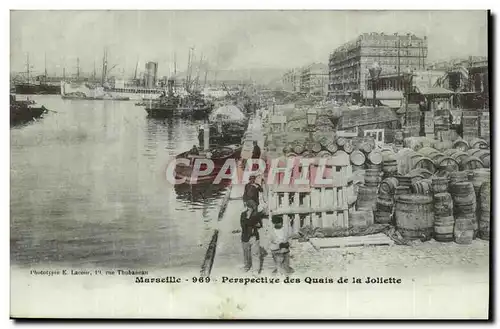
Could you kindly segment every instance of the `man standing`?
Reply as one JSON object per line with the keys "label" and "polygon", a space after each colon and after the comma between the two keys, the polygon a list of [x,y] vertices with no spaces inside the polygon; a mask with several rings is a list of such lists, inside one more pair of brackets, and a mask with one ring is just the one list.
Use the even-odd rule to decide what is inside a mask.
{"label": "man standing", "polygon": [[256,183],[256,177],[252,175],[249,179],[249,184],[248,182],[245,186],[243,197],[243,201],[246,207],[251,209],[252,210],[257,213],[259,204],[259,197],[261,192],[263,192],[261,185]]}
{"label": "man standing", "polygon": [[261,255],[259,230],[262,226],[262,220],[256,210],[246,206],[246,210],[242,212],[240,217],[241,231],[241,238],[243,250],[244,262],[244,269],[247,273],[250,269],[253,275],[259,275],[261,268]]}
{"label": "man standing", "polygon": [[261,155],[261,151],[259,146],[258,145],[257,141],[253,141],[253,146],[252,159],[260,159]]}

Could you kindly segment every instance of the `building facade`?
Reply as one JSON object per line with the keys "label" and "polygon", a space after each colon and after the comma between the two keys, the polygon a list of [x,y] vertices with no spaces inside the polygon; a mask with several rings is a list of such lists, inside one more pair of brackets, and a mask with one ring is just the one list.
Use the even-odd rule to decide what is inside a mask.
{"label": "building facade", "polygon": [[302,68],[300,76],[300,93],[302,94],[309,95],[326,96],[328,91],[328,67],[326,64],[318,63],[314,63],[309,65]]}
{"label": "building facade", "polygon": [[284,73],[282,78],[282,82],[284,90],[290,92],[299,92],[300,90],[300,73],[301,71],[297,69],[292,69]]}
{"label": "building facade", "polygon": [[343,45],[332,52],[329,57],[329,81],[328,94],[330,98],[342,99],[353,98],[351,99],[362,98],[363,93],[367,90],[371,90],[372,86],[369,69],[374,63],[378,63],[382,69],[379,82],[380,86],[389,90],[404,90],[404,74],[425,69],[428,45],[426,37],[418,37],[409,33],[405,35],[395,34],[389,35],[382,33],[364,33],[354,40]]}

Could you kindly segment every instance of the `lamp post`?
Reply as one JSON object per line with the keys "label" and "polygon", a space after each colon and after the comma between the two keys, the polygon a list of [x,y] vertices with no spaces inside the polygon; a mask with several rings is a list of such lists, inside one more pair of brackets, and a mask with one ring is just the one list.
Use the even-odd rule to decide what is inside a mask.
{"label": "lamp post", "polygon": [[309,132],[309,137],[312,142],[313,140],[313,133],[315,125],[317,120],[318,114],[317,110],[313,108],[309,108],[311,109],[308,109],[306,115],[307,119],[307,123]]}
{"label": "lamp post", "polygon": [[382,70],[382,69],[378,63],[376,61],[369,70],[370,76],[371,76],[373,93],[373,105],[375,108],[376,104],[376,89],[380,74]]}

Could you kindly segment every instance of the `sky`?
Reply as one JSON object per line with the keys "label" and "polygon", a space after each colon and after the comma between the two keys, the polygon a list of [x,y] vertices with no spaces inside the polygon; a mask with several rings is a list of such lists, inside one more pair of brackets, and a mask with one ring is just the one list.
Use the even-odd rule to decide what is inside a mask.
{"label": "sky", "polygon": [[62,75],[62,68],[66,67],[66,74],[76,74],[77,57],[80,63],[80,71],[92,73],[95,63],[98,73],[101,67],[104,48],[108,49],[109,66],[117,65],[113,72],[133,76],[138,61],[140,71],[144,70],[145,61],[157,61],[159,65],[159,75],[171,75],[175,55],[178,71],[186,71],[189,48],[194,47],[195,61],[198,62],[202,53],[210,68],[242,70],[248,68],[269,68],[284,69],[303,66],[315,62],[327,63],[329,53],[342,44],[356,38],[359,34],[371,32],[398,33],[411,33],[428,38],[428,62],[452,57],[487,56],[487,11],[481,11],[64,11],[53,11],[11,11],[11,72],[26,71],[26,57],[29,52],[31,70],[43,73],[45,55],[48,75]]}

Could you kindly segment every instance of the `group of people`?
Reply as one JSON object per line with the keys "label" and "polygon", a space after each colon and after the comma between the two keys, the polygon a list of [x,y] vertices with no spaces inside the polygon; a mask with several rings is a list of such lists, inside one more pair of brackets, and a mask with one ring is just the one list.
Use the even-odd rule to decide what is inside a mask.
{"label": "group of people", "polygon": [[[264,257],[268,254],[265,248],[261,244],[261,236],[260,231],[263,227],[263,215],[259,208],[260,193],[263,192],[262,186],[256,182],[256,176],[251,176],[248,183],[245,186],[243,197],[243,202],[246,209],[240,214],[241,234],[241,238],[243,250],[244,271],[256,275],[261,274]],[[282,218],[275,217],[271,221],[273,226],[265,235],[269,242],[268,248],[270,249],[273,258],[274,264],[273,274],[289,275],[294,272],[290,265],[290,246],[289,242],[290,236]],[[260,149],[255,141],[252,157],[255,159],[260,158]]]}

